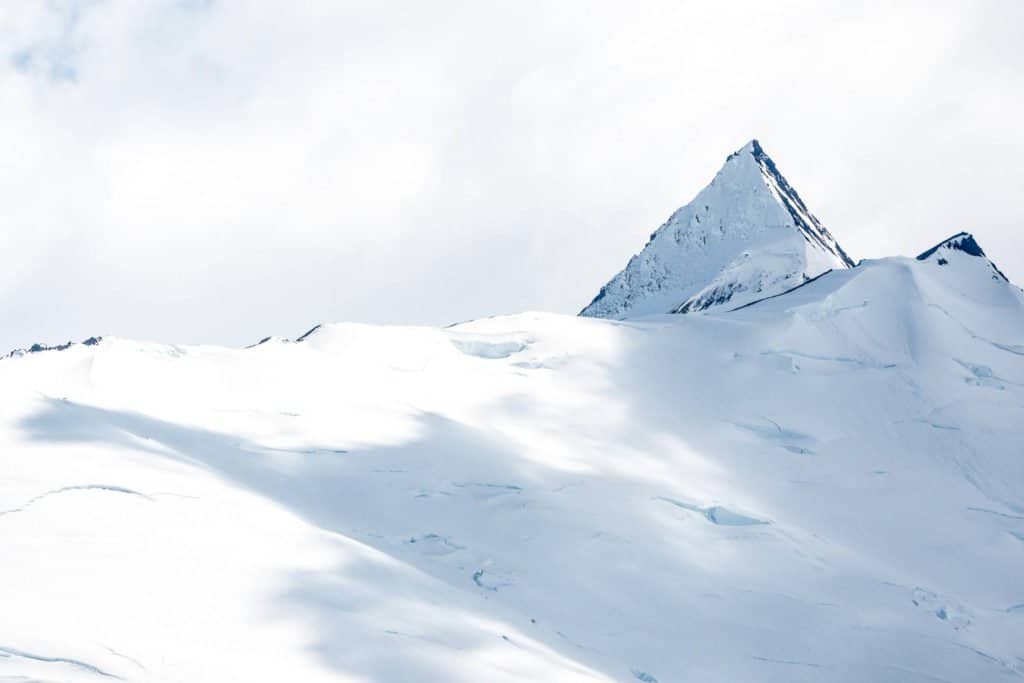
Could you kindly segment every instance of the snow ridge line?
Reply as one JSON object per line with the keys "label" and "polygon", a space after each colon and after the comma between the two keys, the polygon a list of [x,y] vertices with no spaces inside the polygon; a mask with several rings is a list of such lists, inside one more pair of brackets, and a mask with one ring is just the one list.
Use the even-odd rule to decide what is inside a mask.
{"label": "snow ridge line", "polygon": [[39,655],[14,648],[0,646],[0,657],[17,657],[45,663],[52,663],[67,664],[84,671],[108,678],[120,679],[120,677],[105,671],[95,666],[83,661],[70,658]]}

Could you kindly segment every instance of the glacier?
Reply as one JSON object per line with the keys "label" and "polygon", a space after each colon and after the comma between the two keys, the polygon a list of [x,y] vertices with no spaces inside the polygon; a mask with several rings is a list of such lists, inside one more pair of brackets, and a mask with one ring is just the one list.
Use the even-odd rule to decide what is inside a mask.
{"label": "glacier", "polygon": [[[292,340],[271,336],[246,349],[170,345],[109,337],[28,350],[0,359],[0,541],[0,681],[429,681],[810,682],[1011,681],[1024,677],[1024,292],[1005,279],[971,234],[957,234],[918,256],[850,261],[823,229],[812,242],[767,187],[758,215],[774,211],[777,227],[750,226],[749,258],[777,275],[695,315],[671,314],[718,277],[710,265],[688,290],[644,291],[611,316],[518,313],[441,328],[322,323]],[[764,172],[753,153],[729,160],[751,175]],[[724,243],[713,264],[733,264],[736,245]]]}

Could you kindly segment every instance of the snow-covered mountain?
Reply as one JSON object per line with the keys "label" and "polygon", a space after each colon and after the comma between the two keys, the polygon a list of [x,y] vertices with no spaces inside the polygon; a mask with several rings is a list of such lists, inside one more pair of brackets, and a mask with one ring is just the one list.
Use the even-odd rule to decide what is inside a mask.
{"label": "snow-covered mountain", "polygon": [[670,312],[690,313],[722,306],[732,308],[791,288],[828,270],[853,267],[854,263],[825,227],[816,219],[756,139],[729,156],[714,180],[689,203],[676,211],[650,238],[649,242],[600,292],[580,314],[589,317],[621,318]]}
{"label": "snow-covered mountain", "polygon": [[655,315],[623,321],[538,313],[496,317],[444,328],[320,325],[292,341],[272,337],[245,349],[176,346],[107,338],[16,353],[0,361],[0,681],[333,681],[611,681],[640,683],[1010,681],[1024,677],[1024,293],[1006,280],[971,236],[962,232],[914,258],[885,258],[839,268],[743,305],[714,307],[702,315]]}
{"label": "snow-covered mountain", "polygon": [[[963,260],[964,255],[982,260],[964,261],[964,263],[975,264],[975,268],[981,267],[992,279],[1008,282],[1008,278],[989,260],[972,235],[965,232],[960,232],[934,246],[916,257],[918,261],[931,261],[941,266],[949,263],[951,258],[957,261]],[[984,262],[988,267],[978,265]]]}

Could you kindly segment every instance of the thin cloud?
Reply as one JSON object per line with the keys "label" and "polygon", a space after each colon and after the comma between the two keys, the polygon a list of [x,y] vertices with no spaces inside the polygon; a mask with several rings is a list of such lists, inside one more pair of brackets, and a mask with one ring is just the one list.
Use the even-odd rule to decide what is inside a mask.
{"label": "thin cloud", "polygon": [[176,341],[242,344],[269,334],[291,335],[322,319],[434,324],[526,309],[576,312],[665,218],[706,184],[728,152],[757,136],[818,215],[856,258],[917,253],[953,231],[970,229],[1011,279],[1024,283],[1024,255],[1016,245],[1024,214],[1018,159],[1024,149],[1021,47],[1012,28],[1024,18],[1019,2],[906,3],[880,9],[846,3],[729,3],[725,8],[653,1],[625,11],[617,3],[286,3],[108,2],[14,3],[0,20],[0,93],[6,106],[0,138],[9,159],[0,170],[5,245],[0,283],[0,347],[109,334]]}

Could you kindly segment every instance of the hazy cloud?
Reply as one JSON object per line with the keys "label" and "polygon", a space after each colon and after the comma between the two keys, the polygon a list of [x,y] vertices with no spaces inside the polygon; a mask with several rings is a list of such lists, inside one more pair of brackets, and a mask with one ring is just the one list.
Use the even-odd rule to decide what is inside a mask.
{"label": "hazy cloud", "polygon": [[959,229],[969,229],[1011,279],[1024,284],[1022,153],[1024,149],[1024,52],[1019,41],[1024,5],[1014,0],[912,3],[790,2],[762,3],[430,2],[54,2],[23,1],[0,9],[0,100],[3,106],[0,218],[5,239],[0,259],[0,347],[107,334],[186,342],[246,343],[268,334],[294,335],[320,320],[437,323],[531,308],[575,313],[643,243],[647,235],[705,184],[731,150],[758,136],[809,204],[855,258],[916,253]]}

